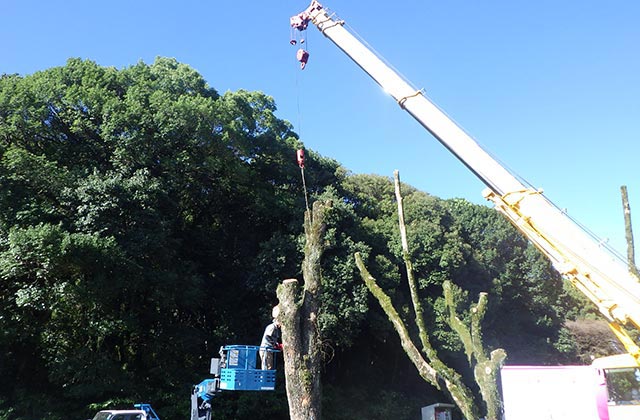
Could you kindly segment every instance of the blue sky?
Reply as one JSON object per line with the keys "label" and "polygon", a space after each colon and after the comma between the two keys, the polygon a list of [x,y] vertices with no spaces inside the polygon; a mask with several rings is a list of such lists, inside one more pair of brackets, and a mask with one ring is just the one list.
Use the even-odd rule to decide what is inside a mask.
{"label": "blue sky", "polygon": [[[422,89],[484,147],[518,175],[544,191],[552,201],[622,252],[626,252],[619,186],[628,185],[636,232],[636,243],[640,243],[640,128],[640,3],[635,0],[541,0],[537,1],[475,0],[436,1],[428,0],[397,0],[393,2],[353,0],[328,0],[323,4],[330,8],[416,86]],[[480,204],[483,185],[314,27],[307,30],[307,47],[311,55],[307,68],[301,72],[295,59],[296,48],[289,45],[289,17],[307,7],[308,1],[177,1],[112,0],[108,2],[4,0],[0,1],[0,73],[29,74],[65,63],[68,57],[88,58],[103,66],[127,67],[141,60],[150,64],[156,56],[170,56],[197,69],[218,92],[237,89],[260,90],[276,99],[279,117],[291,121],[307,147],[337,160],[355,173],[375,173],[388,176],[397,168],[403,181],[442,198],[461,197]]]}

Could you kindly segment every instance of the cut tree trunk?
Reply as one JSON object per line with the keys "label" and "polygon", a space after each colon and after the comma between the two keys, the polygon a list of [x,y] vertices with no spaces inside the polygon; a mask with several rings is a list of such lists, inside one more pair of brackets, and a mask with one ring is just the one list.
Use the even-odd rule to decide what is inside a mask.
{"label": "cut tree trunk", "polygon": [[305,212],[305,255],[302,266],[304,285],[300,291],[297,280],[288,278],[278,286],[277,292],[280,308],[280,320],[282,327],[284,366],[287,395],[291,420],[321,420],[321,391],[320,372],[322,359],[320,338],[317,321],[318,312],[320,305],[321,279],[320,261],[324,249],[325,213],[331,206],[331,202],[314,202],[312,212]]}

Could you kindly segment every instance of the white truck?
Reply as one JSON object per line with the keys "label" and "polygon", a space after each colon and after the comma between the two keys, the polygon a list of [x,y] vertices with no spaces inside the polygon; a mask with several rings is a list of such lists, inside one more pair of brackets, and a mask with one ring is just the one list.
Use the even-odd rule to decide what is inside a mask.
{"label": "white truck", "polygon": [[[413,87],[345,27],[344,23],[317,1],[313,0],[306,10],[290,18],[292,28],[303,31],[311,23],[349,57],[395,99],[399,106],[413,117],[487,186],[483,196],[494,203],[496,209],[507,217],[520,232],[549,258],[555,268],[570,282],[592,301],[609,323],[610,327],[626,348],[626,354],[596,360],[590,369],[594,372],[593,389],[603,389],[606,397],[602,400],[595,399],[596,391],[584,396],[583,406],[591,405],[601,420],[640,420],[640,401],[622,396],[640,385],[640,349],[624,328],[640,329],[640,280],[628,270],[626,264],[611,253],[574,221],[544,196],[543,192],[525,185],[505,168],[419,90]],[[538,405],[545,405],[545,395],[531,396]],[[573,420],[579,417],[547,417],[557,419]],[[308,56],[299,55],[299,60],[305,64]],[[508,420],[521,420],[517,416],[511,417],[507,411]],[[539,392],[545,387],[538,387]]]}
{"label": "white truck", "polygon": [[92,420],[160,420],[159,416],[155,412],[150,404],[135,404],[134,409],[118,410],[102,410],[95,414]]}

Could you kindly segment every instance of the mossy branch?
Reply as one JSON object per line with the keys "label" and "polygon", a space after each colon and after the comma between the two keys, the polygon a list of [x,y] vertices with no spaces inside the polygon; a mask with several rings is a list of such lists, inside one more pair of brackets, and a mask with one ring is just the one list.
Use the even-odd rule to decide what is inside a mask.
{"label": "mossy branch", "polygon": [[[436,356],[435,351],[430,352],[433,359],[426,360],[414,344],[404,323],[392,303],[391,298],[378,286],[374,277],[370,274],[365,265],[360,254],[356,252],[355,260],[361,276],[367,287],[378,301],[399,336],[402,348],[416,368],[421,377],[437,388],[441,389],[440,382],[442,382],[456,404],[467,419],[473,419],[478,410],[474,403],[473,395],[463,382],[459,374],[442,363]],[[435,362],[439,367],[433,366],[428,362]]]}
{"label": "mossy branch", "polygon": [[449,281],[444,281],[443,286],[446,306],[449,312],[449,325],[456,333],[462,342],[470,365],[474,371],[474,377],[487,408],[486,420],[499,420],[501,411],[501,401],[497,386],[497,375],[506,358],[506,352],[502,349],[496,349],[487,357],[482,341],[481,323],[485,315],[488,301],[487,293],[480,293],[477,303],[470,306],[471,327],[467,328],[457,315],[456,311],[458,303],[456,286]]}
{"label": "mossy branch", "polygon": [[422,377],[424,379],[434,386],[440,389],[438,382],[438,376],[436,370],[427,363],[413,343],[410,337],[409,333],[400,316],[392,304],[391,299],[377,284],[375,279],[368,271],[364,263],[360,254],[356,252],[355,257],[356,264],[360,272],[361,277],[370,291],[378,301],[383,310],[393,325],[400,338],[402,347]]}
{"label": "mossy branch", "polygon": [[482,334],[481,323],[484,317],[488,300],[487,293],[481,292],[479,295],[478,302],[470,307],[471,318],[471,336],[475,357],[478,362],[482,362],[486,360],[485,352],[482,341]]}
{"label": "mossy branch", "polygon": [[471,334],[466,326],[458,317],[456,312],[457,302],[453,288],[456,287],[449,281],[445,281],[442,286],[445,300],[445,304],[448,310],[449,315],[448,324],[457,335],[463,345],[466,357],[469,363],[472,363],[473,353],[473,344]]}

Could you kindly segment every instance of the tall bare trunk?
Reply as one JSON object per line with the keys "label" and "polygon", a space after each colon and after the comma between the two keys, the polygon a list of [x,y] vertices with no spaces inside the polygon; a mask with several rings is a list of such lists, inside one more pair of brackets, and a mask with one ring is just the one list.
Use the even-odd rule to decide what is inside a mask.
{"label": "tall bare trunk", "polygon": [[304,282],[303,290],[299,290],[297,280],[293,279],[285,280],[278,288],[277,293],[281,310],[280,319],[282,329],[286,387],[291,420],[321,420],[321,384],[320,380],[321,358],[321,345],[317,321],[317,317],[320,304],[321,280],[320,261],[324,250],[323,241],[326,228],[325,221],[325,213],[331,206],[330,202],[314,202],[312,212],[306,211],[304,225],[306,242],[305,247],[305,256],[302,266]]}
{"label": "tall bare trunk", "polygon": [[622,203],[623,207],[625,226],[625,233],[627,245],[627,257],[629,270],[638,277],[640,277],[635,261],[635,254],[634,243],[631,220],[631,212],[628,198],[627,187],[623,185],[621,188]]}

